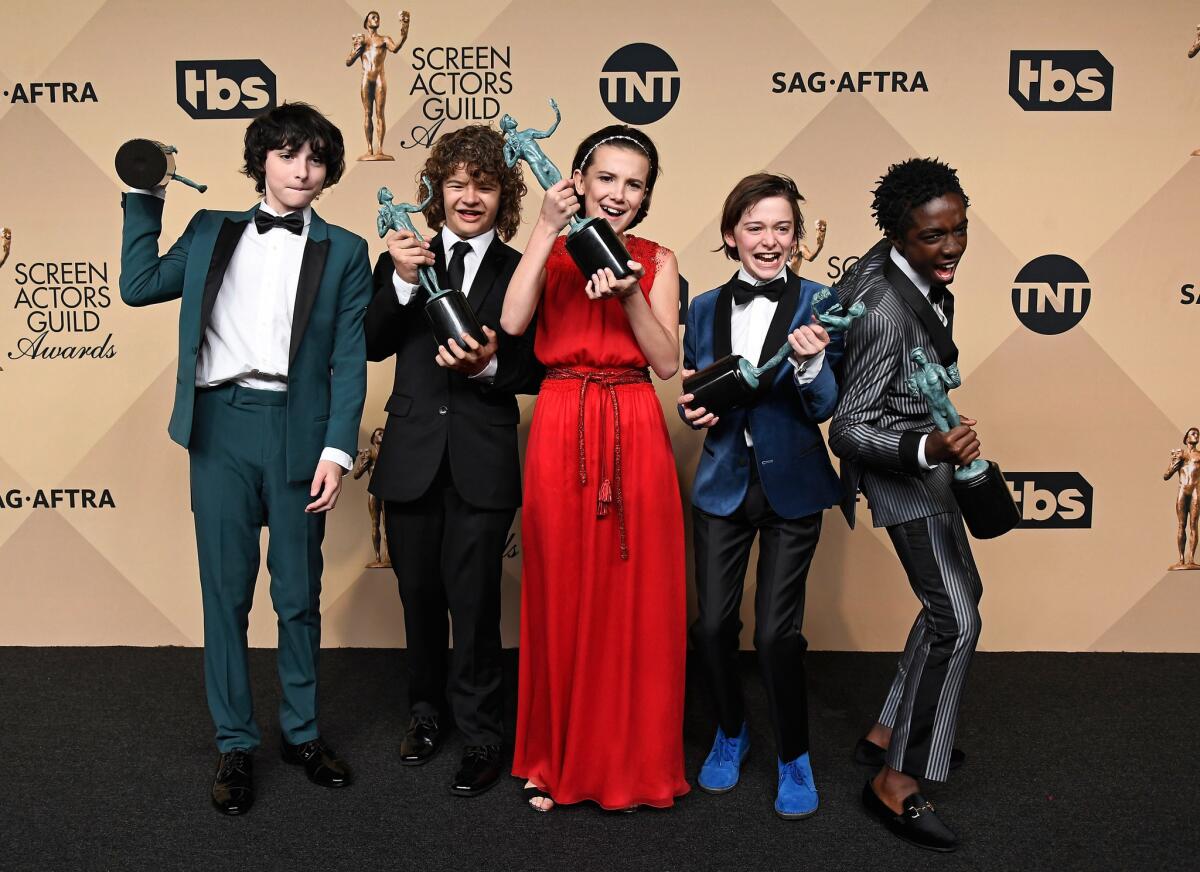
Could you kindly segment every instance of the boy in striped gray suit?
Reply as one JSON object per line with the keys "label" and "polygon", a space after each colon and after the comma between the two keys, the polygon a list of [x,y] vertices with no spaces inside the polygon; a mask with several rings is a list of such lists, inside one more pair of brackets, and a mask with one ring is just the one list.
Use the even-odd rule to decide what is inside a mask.
{"label": "boy in striped gray suit", "polygon": [[983,590],[961,517],[950,488],[953,464],[967,464],[980,455],[974,420],[964,417],[961,425],[945,433],[936,430],[925,399],[910,395],[904,382],[916,366],[909,357],[913,347],[922,347],[931,361],[949,367],[959,356],[953,341],[954,299],[948,290],[967,245],[967,198],[952,167],[931,159],[911,159],[890,167],[874,191],[873,213],[884,237],[837,286],[843,305],[864,301],[868,313],[847,333],[841,399],[830,426],[829,446],[842,459],[843,509],[852,527],[858,488],[866,495],[875,526],[885,526],[921,605],[879,719],[856,749],[856,760],[878,766],[878,774],[864,786],[863,802],[896,836],[928,849],[951,852],[958,841],[921,793],[920,780],[943,781],[963,757],[953,746],[961,690],[981,629],[978,604]]}

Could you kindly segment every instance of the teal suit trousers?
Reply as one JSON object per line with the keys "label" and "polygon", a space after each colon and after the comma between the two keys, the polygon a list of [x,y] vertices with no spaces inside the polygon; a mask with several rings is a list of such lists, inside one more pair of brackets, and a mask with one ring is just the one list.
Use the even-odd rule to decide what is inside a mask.
{"label": "teal suit trousers", "polygon": [[254,720],[247,659],[247,627],[260,560],[261,528],[268,528],[267,566],[271,576],[270,595],[278,623],[278,671],[282,692],[279,720],[284,739],[295,745],[317,737],[317,672],[321,626],[319,601],[323,562],[321,550],[326,515],[305,513],[304,508],[312,499],[308,481],[288,481],[286,449],[287,394],[228,385],[197,390],[190,453],[191,501],[195,524],[204,615],[206,693],[220,752],[258,747],[261,736]]}

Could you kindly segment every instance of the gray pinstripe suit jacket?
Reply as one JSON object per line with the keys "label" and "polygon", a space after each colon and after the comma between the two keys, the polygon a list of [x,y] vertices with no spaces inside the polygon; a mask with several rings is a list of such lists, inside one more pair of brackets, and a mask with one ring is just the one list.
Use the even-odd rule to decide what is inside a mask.
{"label": "gray pinstripe suit jacket", "polygon": [[917,367],[908,357],[913,347],[923,346],[930,360],[942,363],[926,327],[885,275],[890,245],[885,239],[872,248],[836,286],[841,302],[847,307],[860,299],[867,307],[866,314],[855,322],[846,337],[840,402],[830,424],[829,447],[841,459],[842,511],[853,528],[858,487],[867,497],[875,527],[888,526],[958,509],[950,487],[953,468],[944,462],[932,470],[923,469],[917,455],[921,436],[935,429],[926,401],[909,395],[905,380]]}

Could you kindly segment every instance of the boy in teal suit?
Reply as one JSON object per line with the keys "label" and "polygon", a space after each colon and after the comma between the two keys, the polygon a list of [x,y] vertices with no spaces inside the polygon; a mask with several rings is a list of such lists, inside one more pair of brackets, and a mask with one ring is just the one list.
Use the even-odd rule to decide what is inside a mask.
{"label": "boy in teal suit", "polygon": [[260,558],[260,530],[267,526],[271,596],[279,627],[278,669],[282,688],[280,718],[282,759],[304,766],[310,780],[330,788],[350,784],[351,771],[318,734],[316,689],[320,631],[319,601],[325,513],[336,505],[343,473],[352,466],[367,385],[362,318],[372,290],[366,241],[325,221],[311,209],[311,201],[342,177],[345,151],[340,131],[311,106],[293,102],[256,117],[245,132],[245,171],[264,199],[246,212],[199,211],[165,256],[158,253],[165,189],[125,194],[120,287],[122,300],[133,307],[180,299],[178,371],[169,435],[188,450],[204,615],[206,690],[220,756],[211,799],[222,814],[244,814],[253,802],[252,755],[261,738],[253,716],[247,664],[246,630]]}

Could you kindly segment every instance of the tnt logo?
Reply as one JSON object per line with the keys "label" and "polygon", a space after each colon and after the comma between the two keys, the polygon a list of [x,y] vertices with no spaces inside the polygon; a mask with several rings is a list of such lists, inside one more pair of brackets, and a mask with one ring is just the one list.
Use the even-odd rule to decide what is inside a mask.
{"label": "tnt logo", "polygon": [[1051,51],[1014,51],[1010,52],[1010,70],[1009,93],[1013,100],[1026,111],[1111,111],[1114,68],[1098,50]]}
{"label": "tnt logo", "polygon": [[1079,472],[1007,472],[1005,476],[1014,499],[1020,508],[1023,521],[1018,525],[1023,528],[1083,529],[1092,527],[1093,487]]}
{"label": "tnt logo", "polygon": [[612,54],[604,64],[599,82],[601,98],[611,114],[623,122],[638,125],[653,123],[666,115],[678,99],[681,78],[676,64],[667,52],[657,46],[646,43],[635,43],[624,46]]}
{"label": "tnt logo", "polygon": [[1065,332],[1080,322],[1086,313],[1091,300],[1092,286],[1082,267],[1070,258],[1055,253],[1035,258],[1019,271],[1012,284],[1012,304],[1019,321],[1029,329],[1042,335],[1053,335]]}
{"label": "tnt logo", "polygon": [[252,118],[276,105],[276,76],[261,60],[238,60],[176,61],[177,103],[192,119],[227,119]]}

